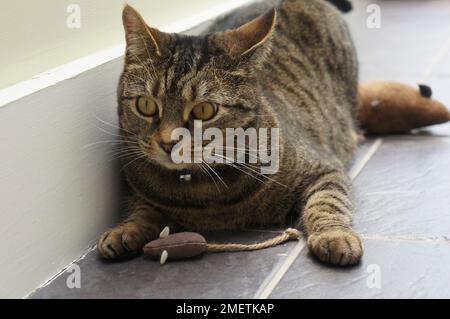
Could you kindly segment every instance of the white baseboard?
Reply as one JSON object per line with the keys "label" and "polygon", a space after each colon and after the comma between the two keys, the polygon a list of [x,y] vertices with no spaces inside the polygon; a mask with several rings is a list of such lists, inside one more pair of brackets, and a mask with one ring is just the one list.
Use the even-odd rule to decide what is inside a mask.
{"label": "white baseboard", "polygon": [[116,123],[116,104],[115,89],[121,68],[121,59],[116,59],[77,76],[59,83],[4,106],[0,110],[0,216],[1,220],[0,231],[0,297],[22,297],[77,257],[95,240],[99,232],[117,220],[118,194],[118,171],[114,161],[109,160],[110,144],[101,144],[90,147],[85,146],[98,141],[115,139],[97,127],[115,134],[115,129],[99,121],[97,117],[107,122]]}

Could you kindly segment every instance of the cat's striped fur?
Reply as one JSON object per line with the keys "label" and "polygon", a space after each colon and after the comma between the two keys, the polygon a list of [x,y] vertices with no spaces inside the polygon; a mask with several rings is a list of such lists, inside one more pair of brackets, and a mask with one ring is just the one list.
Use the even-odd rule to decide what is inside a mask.
{"label": "cat's striped fur", "polygon": [[[155,238],[164,226],[195,231],[221,229],[233,229],[295,222],[308,235],[308,247],[322,261],[343,265],[353,264],[359,261],[363,252],[360,238],[351,228],[353,209],[350,182],[346,172],[352,160],[357,144],[358,80],[357,59],[347,27],[339,12],[324,0],[284,0],[275,11],[270,11],[242,29],[224,32],[224,26],[236,27],[260,13],[256,8],[249,16],[231,15],[221,20],[205,35],[192,37],[176,34],[166,34],[142,25],[144,20],[130,7],[124,9],[124,23],[127,34],[126,61],[118,92],[120,121],[125,149],[138,143],[148,157],[130,157],[123,161],[127,179],[135,194],[130,201],[130,215],[121,225],[103,234],[98,245],[99,252],[106,258],[115,258],[139,251],[146,242]],[[158,147],[158,142],[166,140],[175,127],[192,127],[185,115],[186,104],[210,99],[222,106],[217,118],[203,126],[224,129],[228,127],[277,127],[281,128],[280,171],[269,179],[259,176],[254,177],[249,168],[217,164],[213,166],[216,174],[203,167],[186,167],[192,174],[192,183],[181,184],[178,179],[181,172],[161,164],[163,153]],[[145,120],[136,115],[128,100],[138,95],[149,95],[161,102],[162,109],[159,120]]]}

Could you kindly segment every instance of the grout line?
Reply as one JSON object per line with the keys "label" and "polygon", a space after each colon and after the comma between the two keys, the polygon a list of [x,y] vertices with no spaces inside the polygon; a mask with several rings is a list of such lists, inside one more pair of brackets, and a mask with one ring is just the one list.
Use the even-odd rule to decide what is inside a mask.
{"label": "grout line", "polygon": [[405,236],[407,235],[401,236],[391,236],[369,235],[360,235],[364,238],[363,239],[380,241],[395,242],[401,242],[418,243],[441,244],[450,244],[450,239],[444,236],[438,237],[423,237]]}
{"label": "grout line", "polygon": [[253,298],[254,299],[267,299],[273,291],[289,269],[300,253],[306,245],[306,242],[304,238],[301,238],[281,264],[279,264],[265,280],[260,287]]}
{"label": "grout line", "polygon": [[450,51],[450,36],[445,43],[438,52],[436,56],[433,59],[429,66],[426,70],[422,76],[419,81],[419,83],[424,83],[429,80],[429,79],[439,63],[443,60]]}
{"label": "grout line", "polygon": [[[306,245],[306,241],[303,237],[299,241],[289,253],[287,257],[282,262],[282,263],[275,267],[273,271],[269,274],[260,286],[252,299],[267,299],[279,283],[290,268],[301,252]],[[353,166],[349,173],[351,180],[354,180],[361,172],[383,143],[383,138],[377,138],[362,159],[357,164]]]}
{"label": "grout line", "polygon": [[349,175],[351,179],[352,180],[357,179],[356,178],[361,172],[366,165],[383,143],[383,139],[381,138],[377,138],[371,146],[367,153],[365,155],[359,163],[353,166],[350,170]]}

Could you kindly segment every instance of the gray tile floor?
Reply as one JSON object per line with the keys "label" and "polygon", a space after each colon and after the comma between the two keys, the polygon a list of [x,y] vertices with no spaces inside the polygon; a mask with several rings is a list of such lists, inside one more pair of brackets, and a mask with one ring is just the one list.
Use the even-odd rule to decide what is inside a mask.
{"label": "gray tile floor", "polygon": [[[67,289],[66,280],[70,274],[64,272],[49,284],[32,294],[31,298],[306,298],[415,298],[450,297],[450,273],[447,266],[450,260],[450,124],[428,128],[415,134],[368,139],[361,147],[351,173],[354,181],[358,210],[354,226],[364,237],[365,255],[361,264],[345,269],[324,266],[313,259],[306,249],[304,240],[257,252],[210,254],[193,260],[169,263],[163,266],[140,258],[120,263],[101,262],[94,250],[75,263],[81,267],[81,288]],[[407,0],[378,1],[357,0],[355,11],[347,17],[359,52],[362,80],[379,79],[399,80],[411,84],[426,82],[434,88],[435,96],[450,105],[450,0],[411,1]],[[209,236],[212,240],[250,242],[273,236],[277,231],[261,230],[214,234]],[[382,28],[368,30],[366,8],[369,3],[380,5]]]}

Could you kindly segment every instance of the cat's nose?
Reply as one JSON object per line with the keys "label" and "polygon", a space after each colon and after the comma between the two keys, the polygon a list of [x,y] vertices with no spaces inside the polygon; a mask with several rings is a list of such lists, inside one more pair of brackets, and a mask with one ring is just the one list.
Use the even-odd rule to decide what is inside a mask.
{"label": "cat's nose", "polygon": [[171,153],[173,148],[176,143],[176,141],[167,142],[161,141],[160,140],[159,144],[162,149],[167,153],[169,154]]}

